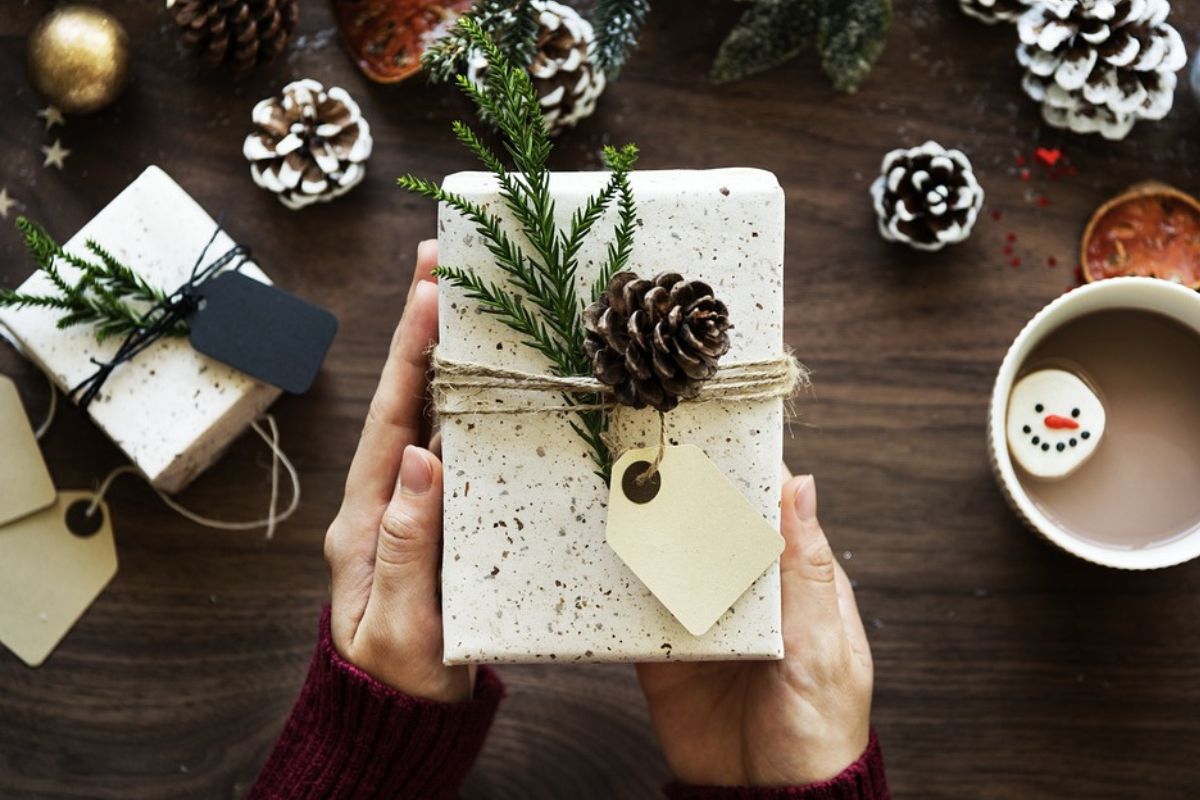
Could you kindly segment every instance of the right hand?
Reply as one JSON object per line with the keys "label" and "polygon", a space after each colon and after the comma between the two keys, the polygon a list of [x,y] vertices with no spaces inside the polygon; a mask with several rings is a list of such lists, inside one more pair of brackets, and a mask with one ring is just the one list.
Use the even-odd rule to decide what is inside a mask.
{"label": "right hand", "polygon": [[833,778],[859,758],[868,745],[873,669],[870,650],[848,578],[836,560],[818,521],[815,485],[812,476],[788,477],[782,491],[781,528],[787,545],[780,561],[784,658],[779,661],[652,663],[638,665],[639,680],[648,702],[653,725],[669,765],[680,783],[702,786],[801,786]]}

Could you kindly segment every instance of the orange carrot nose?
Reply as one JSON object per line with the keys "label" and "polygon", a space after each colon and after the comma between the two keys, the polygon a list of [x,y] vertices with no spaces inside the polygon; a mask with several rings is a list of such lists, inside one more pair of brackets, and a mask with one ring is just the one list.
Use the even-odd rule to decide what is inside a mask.
{"label": "orange carrot nose", "polygon": [[1079,423],[1073,419],[1057,415],[1047,415],[1044,420],[1045,426],[1050,429],[1058,429],[1073,430],[1079,428]]}

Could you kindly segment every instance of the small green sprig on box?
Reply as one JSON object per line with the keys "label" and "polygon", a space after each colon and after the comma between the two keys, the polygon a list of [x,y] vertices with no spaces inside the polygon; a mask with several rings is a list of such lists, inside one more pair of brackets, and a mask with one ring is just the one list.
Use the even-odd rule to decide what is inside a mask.
{"label": "small green sprig on box", "polygon": [[[486,311],[523,336],[523,343],[543,354],[551,362],[551,373],[558,376],[590,376],[593,368],[583,348],[585,337],[581,316],[584,307],[601,296],[613,275],[626,267],[632,250],[637,212],[628,177],[639,155],[634,145],[604,148],[602,160],[611,173],[608,183],[573,213],[568,229],[560,230],[554,222],[555,204],[549,188],[550,174],[547,163],[552,147],[536,93],[526,70],[506,57],[472,17],[462,17],[457,27],[472,46],[482,49],[489,63],[485,86],[477,87],[461,74],[456,79],[461,90],[475,103],[481,116],[496,123],[511,167],[461,120],[453,123],[454,134],[496,178],[503,202],[521,228],[517,237],[507,234],[498,218],[485,208],[430,181],[410,175],[399,178],[400,187],[448,205],[473,223],[506,279],[504,286],[484,280],[471,270],[450,265],[437,267],[436,275],[462,289]],[[615,201],[618,218],[603,264],[586,300],[580,300],[576,288],[579,251],[605,212]],[[601,410],[580,410],[569,424],[590,448],[600,476],[608,482],[612,458],[605,442],[607,415]],[[568,405],[595,405],[599,398],[587,394],[563,396]]]}
{"label": "small green sprig on box", "polygon": [[[46,275],[59,294],[34,295],[0,288],[0,307],[40,307],[57,309],[64,313],[57,321],[57,328],[63,329],[86,324],[95,325],[97,341],[103,341],[111,336],[124,336],[144,329],[154,321],[147,316],[146,310],[163,303],[166,298],[162,290],[152,286],[92,240],[86,242],[85,247],[97,260],[93,261],[65,251],[42,227],[24,217],[17,219],[17,227],[24,239],[26,247],[40,271]],[[78,280],[72,285],[59,272],[58,261],[74,266],[80,273]],[[169,331],[169,335],[184,336],[189,331],[182,321]],[[143,308],[131,305],[129,301],[145,304]]]}

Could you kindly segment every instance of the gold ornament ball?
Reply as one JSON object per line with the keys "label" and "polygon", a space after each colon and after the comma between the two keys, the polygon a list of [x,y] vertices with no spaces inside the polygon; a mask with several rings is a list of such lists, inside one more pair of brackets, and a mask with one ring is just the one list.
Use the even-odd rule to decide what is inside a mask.
{"label": "gold ornament ball", "polygon": [[67,113],[85,114],[96,111],[112,103],[120,93],[128,77],[130,54],[126,32],[119,22],[110,14],[94,7],[82,5],[68,5],[55,10],[41,20],[29,37],[28,68],[32,84],[50,103]]}

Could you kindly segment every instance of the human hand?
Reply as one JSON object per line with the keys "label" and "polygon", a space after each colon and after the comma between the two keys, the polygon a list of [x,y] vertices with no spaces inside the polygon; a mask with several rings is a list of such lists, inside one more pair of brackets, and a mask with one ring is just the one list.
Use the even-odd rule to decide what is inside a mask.
{"label": "human hand", "polygon": [[638,665],[638,674],[660,745],[678,781],[685,784],[715,786],[800,786],[833,778],[858,758],[868,746],[873,669],[869,647],[848,578],[837,562],[818,522],[815,486],[812,476],[791,477],[786,471],[780,522],[786,546],[780,560],[784,657],[783,661],[650,663]]}
{"label": "human hand", "polygon": [[331,632],[334,645],[343,658],[383,683],[410,695],[441,701],[460,701],[470,698],[474,675],[465,667],[445,667],[442,662],[442,631],[438,581],[442,526],[442,464],[430,450],[424,418],[429,346],[437,337],[437,287],[432,273],[437,261],[436,241],[419,244],[415,273],[402,318],[392,338],[390,349],[347,479],[343,503],[325,538],[325,555],[331,571]]}

